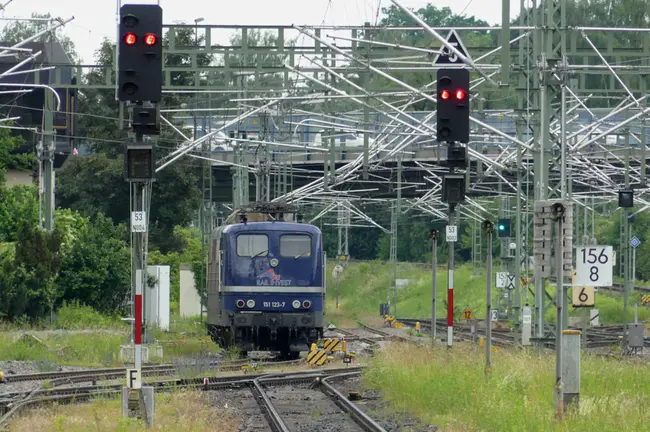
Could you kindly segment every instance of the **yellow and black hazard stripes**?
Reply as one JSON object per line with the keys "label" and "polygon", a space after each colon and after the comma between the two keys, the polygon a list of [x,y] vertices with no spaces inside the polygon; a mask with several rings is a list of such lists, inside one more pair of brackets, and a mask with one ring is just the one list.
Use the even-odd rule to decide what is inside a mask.
{"label": "yellow and black hazard stripes", "polygon": [[327,338],[329,339],[324,339],[323,344],[323,349],[328,352],[342,351],[342,342],[340,338]]}
{"label": "yellow and black hazard stripes", "polygon": [[642,298],[642,304],[646,305],[650,304],[650,295],[644,295]]}
{"label": "yellow and black hazard stripes", "polygon": [[324,365],[328,358],[328,352],[322,349],[317,349],[319,350],[310,351],[307,359],[309,364],[312,365],[320,366]]}

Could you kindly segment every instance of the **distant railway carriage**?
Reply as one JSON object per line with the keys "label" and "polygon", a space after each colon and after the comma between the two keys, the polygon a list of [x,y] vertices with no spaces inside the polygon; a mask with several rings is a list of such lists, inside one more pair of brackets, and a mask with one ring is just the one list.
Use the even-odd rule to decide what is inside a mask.
{"label": "distant railway carriage", "polygon": [[208,333],[214,341],[223,347],[237,346],[244,353],[254,350],[280,351],[286,358],[296,358],[300,351],[308,350],[310,344],[322,337],[324,316],[325,287],[324,258],[321,232],[316,226],[279,220],[250,222],[244,216],[241,222],[222,226],[216,230],[210,242],[208,265],[207,307],[208,311],[207,326]]}

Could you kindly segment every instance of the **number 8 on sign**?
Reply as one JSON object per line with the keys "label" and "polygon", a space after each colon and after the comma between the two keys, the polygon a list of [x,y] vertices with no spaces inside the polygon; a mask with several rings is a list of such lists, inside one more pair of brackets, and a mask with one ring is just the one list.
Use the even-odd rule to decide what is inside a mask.
{"label": "number 8 on sign", "polygon": [[612,285],[613,267],[613,246],[578,246],[576,249],[576,276],[573,286],[602,287],[607,287]]}

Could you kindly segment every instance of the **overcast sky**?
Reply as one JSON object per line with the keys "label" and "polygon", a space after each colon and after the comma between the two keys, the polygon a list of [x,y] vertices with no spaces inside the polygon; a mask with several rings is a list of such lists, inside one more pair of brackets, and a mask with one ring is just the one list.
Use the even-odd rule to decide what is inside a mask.
{"label": "overcast sky", "polygon": [[[202,24],[242,24],[255,25],[264,24],[271,25],[310,24],[361,25],[367,21],[375,24],[378,6],[386,7],[392,4],[389,0],[160,0],[159,3],[163,9],[163,23],[168,24],[178,21],[193,23],[195,18],[202,17],[206,20]],[[116,11],[119,0],[13,0],[2,13],[4,19],[0,25],[6,25],[6,18],[21,18],[30,17],[32,12],[43,13],[49,12],[52,16],[65,18],[76,17],[63,30],[74,42],[82,62],[86,64],[93,64],[93,53],[104,37],[115,39],[116,27]],[[466,9],[463,14],[486,20],[491,24],[498,24],[501,20],[501,2],[497,0],[402,0],[403,5],[415,8],[431,3],[438,7],[450,6],[454,13],[459,13]],[[519,4],[518,0],[511,0],[511,17],[518,15]],[[122,0],[122,4],[129,3],[156,3],[156,0]],[[0,0],[4,5],[9,0]]]}

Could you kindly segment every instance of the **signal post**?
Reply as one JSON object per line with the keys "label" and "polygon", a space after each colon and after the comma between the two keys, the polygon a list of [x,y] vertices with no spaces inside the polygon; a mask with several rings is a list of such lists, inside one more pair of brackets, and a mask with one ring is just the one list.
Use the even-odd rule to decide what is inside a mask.
{"label": "signal post", "polygon": [[143,417],[148,428],[153,426],[154,410],[154,389],[150,386],[143,386],[141,380],[143,335],[146,342],[146,323],[142,316],[147,300],[145,295],[146,277],[147,236],[149,216],[148,211],[151,198],[151,185],[154,180],[155,169],[152,144],[144,137],[160,134],[159,104],[162,96],[162,8],[157,5],[128,4],[121,7],[118,40],[119,53],[118,58],[117,100],[129,107],[131,128],[135,139],[125,144],[125,180],[130,183],[131,205],[132,286],[134,327],[133,337],[134,345],[134,369],[128,369],[126,385],[123,389],[123,416]]}
{"label": "signal post", "polygon": [[467,168],[467,148],[458,143],[469,143],[469,120],[470,104],[469,93],[470,75],[468,69],[438,69],[437,74],[437,141],[448,143],[447,160],[450,174],[443,176],[442,201],[449,205],[447,233],[448,255],[448,290],[447,347],[453,346],[454,283],[454,247],[457,240],[458,230],[455,220],[456,206],[465,202],[465,174],[455,174],[455,168]]}

